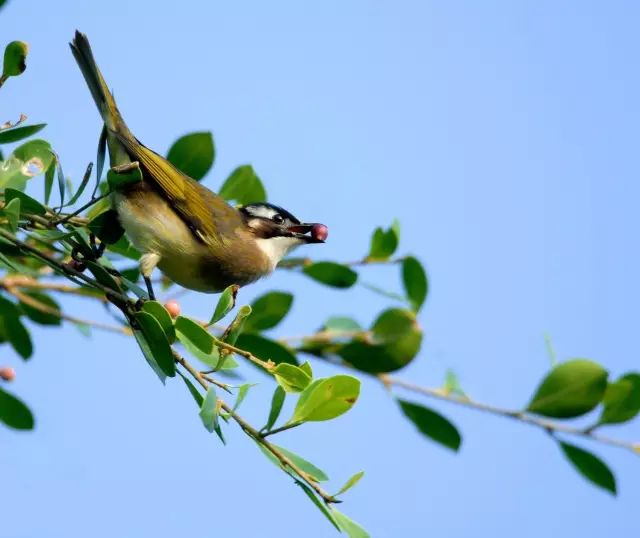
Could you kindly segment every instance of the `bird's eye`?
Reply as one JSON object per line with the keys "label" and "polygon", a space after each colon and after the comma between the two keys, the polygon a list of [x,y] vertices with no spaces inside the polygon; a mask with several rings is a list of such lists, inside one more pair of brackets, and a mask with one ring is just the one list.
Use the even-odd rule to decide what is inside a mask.
{"label": "bird's eye", "polygon": [[272,218],[273,221],[277,224],[281,224],[284,222],[284,218],[279,214],[275,214]]}

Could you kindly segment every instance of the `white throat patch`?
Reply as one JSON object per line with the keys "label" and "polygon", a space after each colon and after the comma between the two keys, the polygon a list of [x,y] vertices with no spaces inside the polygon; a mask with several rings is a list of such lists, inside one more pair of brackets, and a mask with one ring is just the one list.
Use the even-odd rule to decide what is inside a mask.
{"label": "white throat patch", "polygon": [[260,249],[268,258],[270,262],[272,271],[279,261],[290,251],[303,243],[303,241],[298,238],[292,237],[273,237],[268,239],[262,238],[255,239],[257,245]]}

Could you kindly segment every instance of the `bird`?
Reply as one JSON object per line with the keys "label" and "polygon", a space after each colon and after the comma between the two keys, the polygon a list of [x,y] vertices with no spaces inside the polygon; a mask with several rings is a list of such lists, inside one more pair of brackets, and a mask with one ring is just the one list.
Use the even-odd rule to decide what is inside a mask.
{"label": "bird", "polygon": [[233,207],[221,197],[185,174],[166,159],[141,143],[128,128],[97,65],[87,36],[77,30],[70,47],[103,120],[111,168],[115,170],[134,165],[141,171],[142,180],[115,190],[111,195],[112,204],[123,228],[131,242],[141,253],[139,264],[150,298],[155,298],[150,276],[156,267],[170,279],[185,288],[207,293],[221,292],[230,285],[245,286],[271,273],[285,255],[300,245],[326,242],[329,230],[324,224],[302,222],[288,211],[274,204],[259,202]]}

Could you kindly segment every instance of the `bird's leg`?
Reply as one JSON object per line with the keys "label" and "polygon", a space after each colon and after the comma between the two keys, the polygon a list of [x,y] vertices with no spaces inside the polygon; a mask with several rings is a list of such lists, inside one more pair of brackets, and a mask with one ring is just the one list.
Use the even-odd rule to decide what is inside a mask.
{"label": "bird's leg", "polygon": [[142,255],[139,262],[140,269],[144,279],[150,299],[155,301],[155,296],[150,278],[154,268],[157,266],[161,258],[157,253],[150,252]]}

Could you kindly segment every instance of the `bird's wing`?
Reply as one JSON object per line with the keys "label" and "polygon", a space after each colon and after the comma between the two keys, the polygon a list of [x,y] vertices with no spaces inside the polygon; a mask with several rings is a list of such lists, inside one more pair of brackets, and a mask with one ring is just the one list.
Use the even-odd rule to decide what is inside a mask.
{"label": "bird's wing", "polygon": [[[116,132],[119,139],[133,158],[138,161],[147,174],[144,174],[144,180],[152,183],[169,202],[180,217],[201,241],[211,244],[229,236],[243,222],[237,210],[228,205],[226,201],[185,174],[164,158],[134,139]],[[176,176],[181,177],[180,181]]]}

